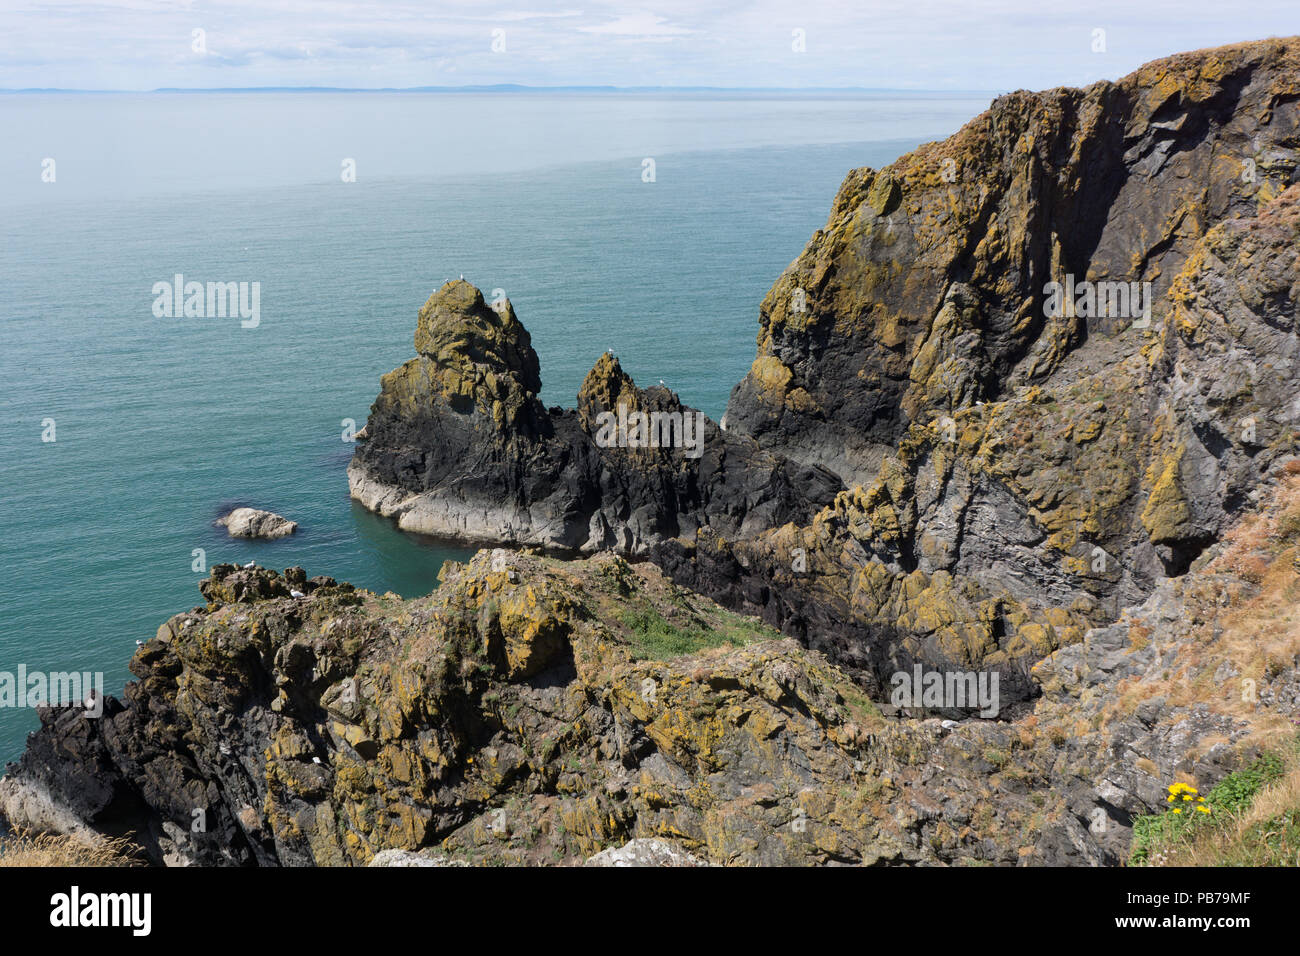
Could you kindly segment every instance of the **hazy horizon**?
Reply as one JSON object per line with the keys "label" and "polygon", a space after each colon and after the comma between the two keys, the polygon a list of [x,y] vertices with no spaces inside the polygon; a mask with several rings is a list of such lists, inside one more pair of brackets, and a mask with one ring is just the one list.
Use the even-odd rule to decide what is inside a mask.
{"label": "hazy horizon", "polygon": [[514,85],[549,88],[957,91],[1039,89],[1116,79],[1153,60],[1173,53],[1300,32],[1292,0],[1258,0],[1245,18],[1236,8],[1203,0],[1155,0],[1138,11],[1125,0],[1100,0],[1077,10],[1045,6],[1037,0],[998,0],[979,6],[955,0],[885,0],[866,5],[810,0],[793,9],[777,0],[742,3],[662,0],[632,9],[605,1],[574,6],[539,3],[523,9],[492,2],[390,0],[362,3],[333,0],[304,8],[294,0],[221,0],[211,3],[160,4],[154,0],[109,0],[91,5],[71,0],[0,9],[0,89],[112,92],[320,88],[374,91]]}

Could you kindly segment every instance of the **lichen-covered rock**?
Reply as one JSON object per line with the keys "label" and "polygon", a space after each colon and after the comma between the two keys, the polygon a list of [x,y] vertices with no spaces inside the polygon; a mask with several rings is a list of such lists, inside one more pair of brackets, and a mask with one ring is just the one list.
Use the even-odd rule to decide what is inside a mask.
{"label": "lichen-covered rock", "polygon": [[[1273,463],[1299,449],[1296,231],[1300,158],[1300,41],[1293,37],[1185,54],[1149,65],[1116,83],[1005,96],[948,141],[925,145],[882,171],[855,170],[843,184],[829,220],[763,301],[758,357],[727,408],[729,428],[788,458],[831,468],[848,487],[809,522],[738,536],[710,528],[657,545],[652,556],[674,579],[821,647],[872,683],[915,658],[936,666],[998,668],[1008,685],[1032,692],[1028,665],[1147,596],[1168,576],[1181,574],[1243,509]],[[1051,284],[1124,284],[1074,301],[1076,311],[1049,309]],[[1099,315],[1114,300],[1149,303],[1149,314]]]}
{"label": "lichen-covered rock", "polygon": [[[871,688],[911,663],[997,670],[1011,698],[1032,697],[1031,664],[1146,597],[1169,576],[1182,574],[1237,516],[1274,461],[1297,452],[1296,261],[1292,253],[1300,160],[1300,40],[1291,37],[1201,51],[1159,60],[1114,83],[1004,96],[948,140],[920,147],[883,170],[854,169],[841,187],[827,224],[770,290],[761,307],[758,355],[729,402],[725,432],[709,423],[699,460],[647,447],[610,447],[596,440],[602,414],[686,412],[665,389],[638,389],[609,354],[600,358],[582,387],[576,412],[543,412],[526,400],[537,374],[507,304],[499,332],[464,283],[443,288],[422,311],[420,349],[409,389],[388,379],[349,475],[354,496],[407,527],[475,540],[647,555],[678,581],[822,649]],[[532,410],[493,419],[486,400],[441,410],[472,367],[513,383],[501,407]]]}
{"label": "lichen-covered rock", "polygon": [[1169,312],[1147,341],[1095,337],[1046,382],[961,411],[925,427],[913,425],[881,463],[873,482],[840,494],[806,526],[787,526],[748,537],[705,534],[667,542],[655,549],[654,558],[679,582],[806,639],[846,666],[860,668],[868,686],[917,658],[933,666],[997,668],[1011,692],[1032,693],[1028,665],[1149,595],[1169,575],[1181,574],[1250,502],[1271,468],[1300,449],[1300,356],[1296,355],[1300,289],[1300,186],[1291,186],[1250,219],[1226,220],[1197,243],[1172,287]]}
{"label": "lichen-covered rock", "polygon": [[[640,555],[656,542],[711,524],[739,534],[808,516],[841,487],[831,474],[766,454],[751,439],[730,437],[664,387],[639,390],[610,354],[601,357],[582,385],[578,410],[544,409],[537,396],[541,386],[537,356],[507,299],[490,308],[472,285],[459,279],[439,288],[420,311],[415,342],[419,356],[386,376],[348,473],[351,495],[370,509],[395,519],[401,528],[479,543],[538,545],[558,551],[591,552],[607,548]],[[647,416],[643,428],[623,426],[636,415]]]}
{"label": "lichen-covered rock", "polygon": [[137,651],[124,700],[107,699],[102,719],[87,719],[79,708],[45,711],[21,761],[0,780],[0,809],[11,822],[94,838],[132,834],[147,857],[164,864],[358,865],[575,864],[608,865],[1113,864],[1126,859],[1132,819],[1163,806],[1166,785],[1178,779],[1206,788],[1253,753],[1291,738],[1300,712],[1300,631],[1272,609],[1297,587],[1300,479],[1283,468],[1253,515],[1184,577],[1166,582],[1113,626],[1094,629],[1037,664],[1032,675],[1041,692],[1032,705],[988,719],[939,720],[925,707],[894,707],[875,701],[819,654],[672,585],[648,563],[634,566],[610,554],[570,563],[515,552],[482,552],[465,566],[448,563],[436,594],[407,601],[318,581],[305,601],[280,591],[303,572],[214,567],[204,606],[176,616]]}

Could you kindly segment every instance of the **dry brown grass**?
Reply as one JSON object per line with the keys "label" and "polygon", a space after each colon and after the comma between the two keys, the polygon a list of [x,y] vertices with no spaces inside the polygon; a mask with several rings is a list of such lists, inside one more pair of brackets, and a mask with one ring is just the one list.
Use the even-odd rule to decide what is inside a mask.
{"label": "dry brown grass", "polygon": [[[1130,714],[1143,702],[1163,696],[1171,707],[1205,702],[1214,711],[1239,718],[1249,725],[1251,734],[1240,744],[1268,749],[1291,737],[1295,729],[1282,716],[1258,709],[1245,681],[1253,681],[1256,694],[1271,677],[1300,663],[1300,542],[1300,466],[1298,462],[1276,486],[1272,496],[1257,513],[1247,516],[1224,536],[1222,549],[1188,585],[1183,597],[1190,616],[1197,622],[1194,640],[1183,643],[1177,661],[1161,671],[1120,681],[1116,702],[1103,713],[1103,726],[1118,716]],[[1130,643],[1135,649],[1146,646],[1153,636],[1149,628],[1136,621],[1130,629]],[[1235,676],[1215,681],[1215,674],[1226,664]]]}
{"label": "dry brown grass", "polygon": [[137,865],[131,854],[133,845],[128,838],[104,839],[92,846],[73,837],[27,831],[19,829],[0,837],[0,867],[113,867]]}

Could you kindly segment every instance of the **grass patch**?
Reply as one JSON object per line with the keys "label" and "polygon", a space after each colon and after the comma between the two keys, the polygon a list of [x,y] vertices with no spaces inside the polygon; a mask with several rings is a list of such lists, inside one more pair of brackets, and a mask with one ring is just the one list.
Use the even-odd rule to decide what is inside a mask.
{"label": "grass patch", "polygon": [[[1248,766],[1229,775],[1202,797],[1189,789],[1171,790],[1172,799],[1164,811],[1135,819],[1128,865],[1228,866],[1243,865],[1296,865],[1300,856],[1300,764],[1294,746],[1289,754],[1265,753]],[[1208,809],[1208,813],[1198,811],[1199,804]]]}
{"label": "grass patch", "polygon": [[0,836],[0,867],[112,867],[137,865],[131,857],[133,844],[125,838],[105,839],[94,845],[88,845],[68,836],[39,833],[19,829]]}
{"label": "grass patch", "polygon": [[634,659],[665,660],[724,646],[741,647],[768,636],[753,624],[738,615],[724,615],[717,627],[703,626],[681,627],[669,621],[652,608],[621,611],[619,619],[628,630]]}

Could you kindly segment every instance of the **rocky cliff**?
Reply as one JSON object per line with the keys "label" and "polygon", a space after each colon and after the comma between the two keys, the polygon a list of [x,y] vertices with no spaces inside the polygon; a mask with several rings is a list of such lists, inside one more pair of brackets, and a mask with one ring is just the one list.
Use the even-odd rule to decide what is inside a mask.
{"label": "rocky cliff", "polygon": [[[570,410],[541,406],[539,360],[507,300],[489,305],[469,283],[447,283],[419,311],[413,359],[385,377],[348,475],[353,496],[407,529],[539,551],[483,551],[466,566],[449,565],[435,595],[407,602],[290,572],[217,567],[203,589],[207,605],[172,619],[133,659],[138,681],[96,721],[52,711],[0,788],[0,805],[11,818],[89,834],[134,832],[153,860],[276,864],[368,862],[389,849],[429,862],[569,862],[648,857],[719,863],[1114,863],[1125,860],[1133,818],[1160,806],[1172,780],[1208,783],[1291,732],[1300,704],[1300,635],[1277,606],[1295,601],[1300,521],[1297,342],[1300,289],[1300,38],[1189,53],[1151,64],[1114,84],[1005,96],[946,142],[925,145],[885,169],[850,172],[826,223],[762,302],[757,359],[716,426],[664,388],[639,389],[610,355],[600,356]],[[998,678],[1001,699],[989,711],[948,700],[897,702],[890,689],[913,671]]]}
{"label": "rocky cliff", "polygon": [[408,601],[358,590],[301,572],[216,566],[202,587],[206,603],[165,622],[131,661],[136,680],[94,720],[77,708],[41,711],[42,726],[0,784],[0,810],[12,823],[76,834],[88,842],[129,833],[142,855],[156,863],[225,865],[678,864],[1114,864],[1127,859],[1132,820],[1163,805],[1167,785],[1178,779],[1204,787],[1251,756],[1292,736],[1300,715],[1300,625],[1276,610],[1300,585],[1300,464],[1283,470],[1258,508],[1187,575],[1163,583],[1143,605],[1041,661],[1033,672],[1042,694],[1014,719],[945,719],[875,701],[824,656],[667,581],[648,561],[633,566],[611,553],[572,563],[521,552],[482,551],[466,565],[448,564],[433,595]]}
{"label": "rocky cliff", "polygon": [[764,452],[752,438],[728,435],[665,388],[638,389],[611,354],[601,356],[581,386],[577,410],[544,409],[537,396],[541,386],[538,358],[508,299],[489,307],[474,286],[462,280],[446,283],[420,310],[415,338],[417,357],[385,376],[348,475],[352,495],[373,510],[394,518],[403,529],[475,542],[541,546],[554,551],[587,553],[609,548],[635,556],[656,543],[710,525],[732,534],[747,534],[792,520],[805,520],[843,487],[831,473]]}
{"label": "rocky cliff", "polygon": [[1189,53],[1153,63],[1116,83],[1005,96],[949,140],[921,147],[885,169],[852,171],[836,198],[829,220],[762,302],[758,358],[733,393],[726,417],[729,432],[753,435],[767,451],[834,470],[849,489],[812,520],[745,539],[710,533],[670,542],[657,558],[679,580],[735,606],[746,605],[789,632],[827,643],[841,662],[866,663],[884,647],[902,647],[931,661],[973,664],[1040,657],[1147,595],[1167,576],[1181,574],[1248,501],[1271,464],[1296,450],[1296,305],[1293,225],[1300,127],[1300,42],[1290,38]]}

